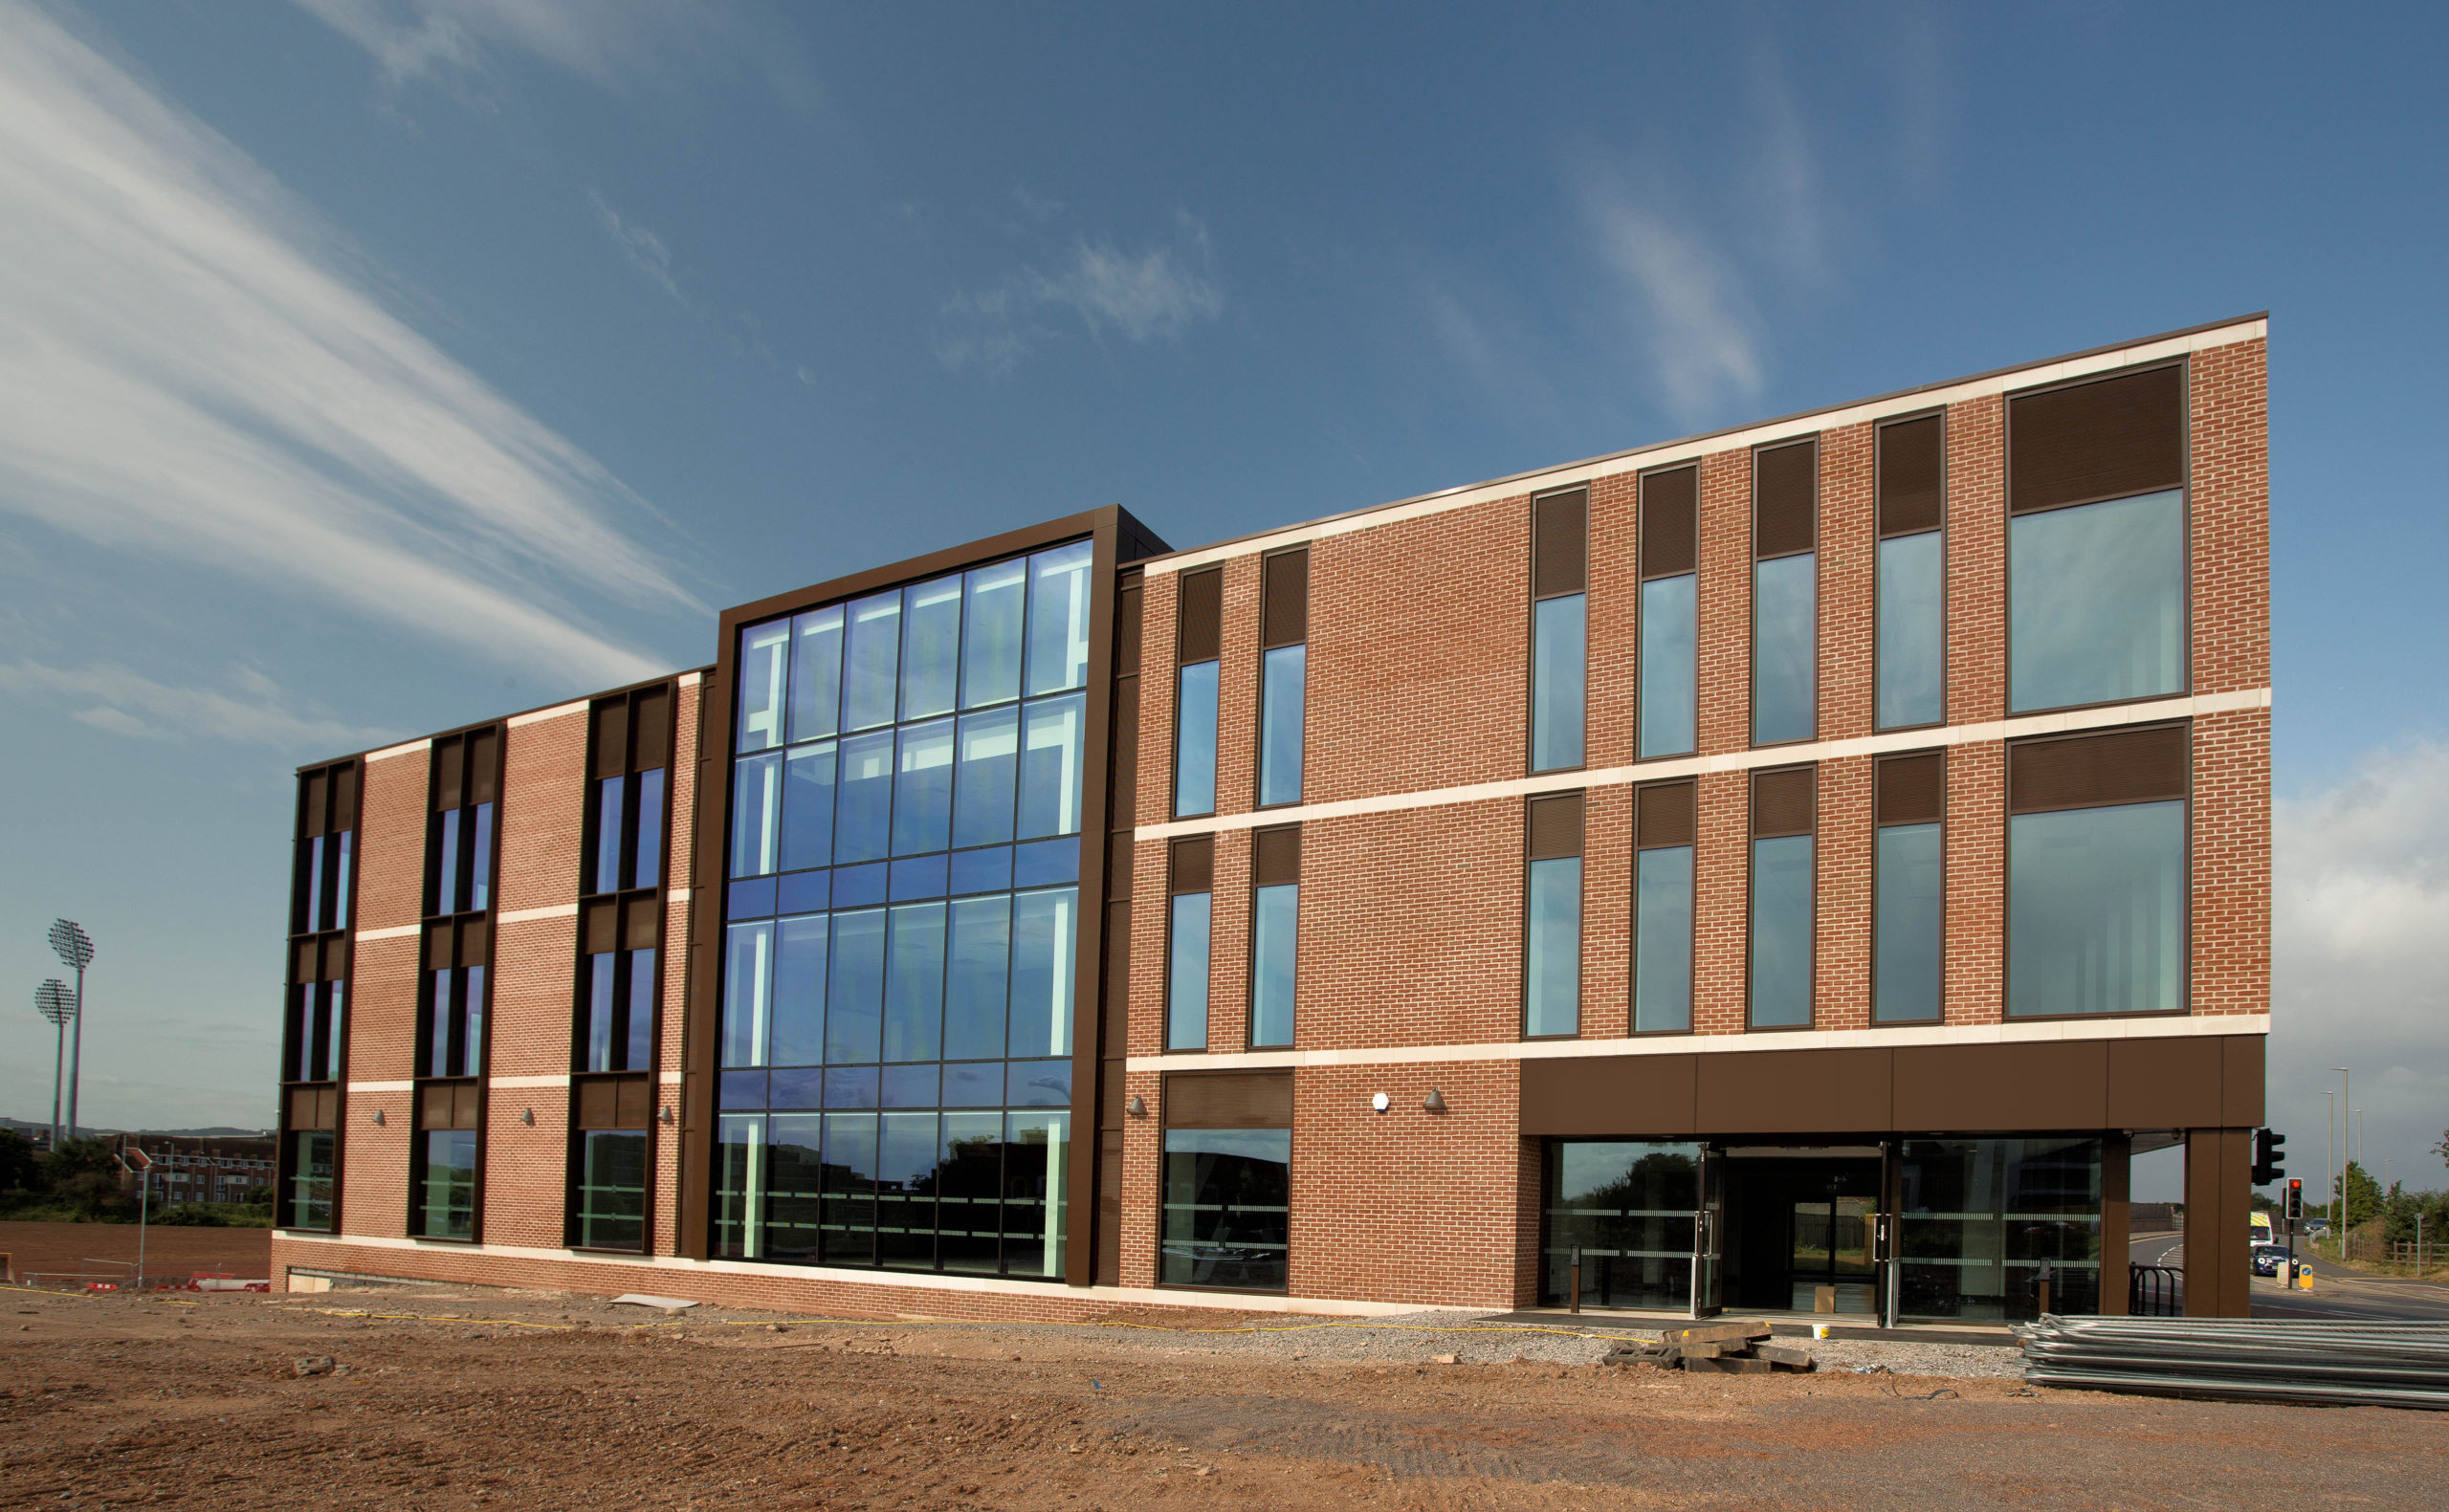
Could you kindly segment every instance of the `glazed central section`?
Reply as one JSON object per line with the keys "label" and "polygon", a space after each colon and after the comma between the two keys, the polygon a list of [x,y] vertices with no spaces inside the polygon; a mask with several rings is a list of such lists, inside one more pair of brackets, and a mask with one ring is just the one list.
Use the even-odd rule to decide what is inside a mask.
{"label": "glazed central section", "polygon": [[1060,1278],[1064,1265],[1090,617],[1092,543],[1081,541],[745,627],[740,631],[720,1030],[715,1246],[725,1257]]}

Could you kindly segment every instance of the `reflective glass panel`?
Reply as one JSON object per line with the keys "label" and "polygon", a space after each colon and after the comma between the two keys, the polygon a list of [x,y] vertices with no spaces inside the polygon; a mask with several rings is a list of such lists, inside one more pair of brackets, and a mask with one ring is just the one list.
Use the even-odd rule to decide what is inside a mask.
{"label": "reflective glass panel", "polygon": [[1074,694],[1030,702],[1024,709],[1017,838],[1026,840],[1079,832],[1085,717],[1084,694]]}
{"label": "reflective glass panel", "polygon": [[1170,898],[1169,964],[1167,982],[1166,1046],[1169,1050],[1201,1050],[1206,1047],[1209,974],[1210,894],[1180,894]]}
{"label": "reflective glass panel", "polygon": [[1578,981],[1581,914],[1581,862],[1579,857],[1533,861],[1529,866],[1525,1033],[1532,1037],[1574,1034],[1578,1029]]}
{"label": "reflective glass panel", "polygon": [[1695,718],[1696,577],[1688,575],[1648,581],[1641,584],[1639,621],[1639,755],[1643,757],[1687,754],[1695,749]]}
{"label": "reflective glass panel", "polygon": [[1816,554],[1806,553],[1755,563],[1754,649],[1754,742],[1764,743],[1809,739],[1815,731],[1816,625]]}
{"label": "reflective glass panel", "polygon": [[1693,971],[1694,849],[1690,846],[1667,846],[1636,851],[1634,973],[1634,1027],[1637,1032],[1675,1032],[1690,1030]]}
{"label": "reflective glass panel", "polygon": [[1260,755],[1260,804],[1298,803],[1302,791],[1304,695],[1306,673],[1306,646],[1290,646],[1265,651],[1263,660]]}
{"label": "reflective glass panel", "polygon": [[877,1165],[878,1120],[875,1112],[827,1113],[824,1117],[823,1169],[821,1173],[822,1212],[821,1258],[827,1261],[871,1262],[875,1257],[875,1180]]}
{"label": "reflective glass panel", "polygon": [[721,1063],[725,1066],[753,1066],[766,1064],[774,924],[770,921],[729,924],[726,933],[725,1008]]}
{"label": "reflective glass panel", "polygon": [[1548,1306],[1568,1304],[1574,1265],[1580,1264],[1580,1305],[1681,1311],[1689,1308],[1700,1205],[1700,1145],[1641,1142],[1557,1141],[1547,1148],[1540,1301]]}
{"label": "reflective glass panel", "polygon": [[1944,537],[1937,531],[1880,540],[1877,550],[1877,722],[1882,729],[1940,723],[1944,716]]}
{"label": "reflective glass panel", "polygon": [[901,604],[901,594],[896,590],[854,602],[848,606],[848,640],[845,663],[842,728],[852,732],[891,723],[895,716]]}
{"label": "reflective glass panel", "polygon": [[1942,825],[1935,823],[1882,826],[1875,831],[1874,1022],[1935,1021],[1941,1018],[1942,948]]}
{"label": "reflective glass panel", "polygon": [[781,825],[783,764],[779,753],[740,758],[735,762],[732,854],[732,877],[744,878],[770,874],[777,869]]}
{"label": "reflective glass panel", "polygon": [[956,703],[960,664],[962,582],[957,576],[912,587],[906,591],[904,640],[901,658],[902,695],[899,717],[906,721],[953,712]]}
{"label": "reflective glass panel", "polygon": [[888,918],[881,909],[833,914],[826,1029],[827,1063],[868,1063],[879,1060]]}
{"label": "reflective glass panel", "polygon": [[905,727],[899,731],[899,764],[894,785],[894,851],[902,855],[942,850],[948,846],[953,796],[955,734],[953,720],[945,719],[924,725]]}
{"label": "reflective glass panel", "polygon": [[1068,1172],[1070,1116],[1060,1112],[1007,1113],[1004,1168],[1004,1266],[1009,1276],[1061,1277],[1069,1203],[1063,1200],[1062,1184]]}
{"label": "reflective glass panel", "polygon": [[877,1260],[884,1266],[916,1269],[934,1269],[937,1221],[935,1191],[938,1116],[932,1107],[926,1112],[888,1112],[880,1116],[876,1183],[877,1204]]}
{"label": "reflective glass panel", "polygon": [[1007,707],[965,715],[960,720],[952,844],[959,847],[1006,844],[1012,839],[1017,787],[1020,711]]}
{"label": "reflective glass panel", "polygon": [[760,1259],[811,1260],[821,1256],[822,1150],[822,1119],[813,1115],[778,1115],[766,1121],[765,1179],[759,1186],[765,1198],[764,1249]]}
{"label": "reflective glass panel", "polygon": [[1016,1057],[1070,1054],[1070,1044],[1077,924],[1077,889],[1067,887],[1014,895],[1013,906],[1009,1053]]}
{"label": "reflective glass panel", "polygon": [[1291,1131],[1287,1129],[1166,1129],[1160,1280],[1164,1284],[1281,1291],[1288,1283]]}
{"label": "reflective glass panel", "polygon": [[845,738],[840,745],[833,860],[844,863],[880,860],[889,855],[892,819],[891,799],[896,741],[894,732],[884,731]]}
{"label": "reflective glass panel", "polygon": [[885,1000],[883,1060],[895,1062],[933,1061],[940,1057],[945,972],[946,905],[940,901],[892,908],[891,945]]}
{"label": "reflective glass panel", "polygon": [[2009,520],[2010,710],[2014,712],[2178,693],[2185,689],[2185,503],[2181,490],[2120,500],[2016,515]]}
{"label": "reflective glass panel", "polygon": [[787,622],[777,622],[748,627],[740,632],[737,702],[738,750],[743,753],[764,750],[783,744],[784,683],[790,627]]}
{"label": "reflective glass panel", "polygon": [[839,729],[844,611],[838,604],[798,615],[793,622],[796,642],[790,672],[789,739],[794,742],[832,736]]}
{"label": "reflective glass panel", "polygon": [[1753,840],[1749,1001],[1751,1025],[1755,1028],[1808,1027],[1812,1020],[1813,909],[1814,838],[1804,835]]}
{"label": "reflective glass panel", "polygon": [[775,962],[769,1013],[771,1025],[766,1063],[783,1066],[813,1065],[823,1061],[823,1022],[829,938],[827,920],[821,914],[780,919],[776,926]]}
{"label": "reflective glass panel", "polygon": [[2186,805],[2180,800],[2012,816],[2009,822],[2009,946],[2007,1013],[2017,1017],[2177,1012],[2185,1009]]}
{"label": "reflective glass panel", "polygon": [[956,900],[951,906],[945,1013],[945,1057],[953,1060],[1001,1058],[1005,1048],[1010,934],[1010,897],[997,895]]}
{"label": "reflective glass panel", "polygon": [[640,1131],[588,1130],[583,1136],[582,1164],[578,1223],[580,1248],[632,1249],[642,1248],[646,1188],[647,1133]]}
{"label": "reflective glass panel", "polygon": [[1219,663],[1211,661],[1180,668],[1178,689],[1174,811],[1177,816],[1212,813],[1216,805],[1216,779]]}
{"label": "reflective glass panel", "polygon": [[1532,771],[1578,767],[1583,761],[1586,682],[1586,599],[1581,594],[1538,601],[1534,605],[1532,709]]}
{"label": "reflective glass panel", "polygon": [[943,1114],[938,1187],[938,1251],[943,1270],[990,1274],[999,1271],[1004,1117],[1001,1112]]}
{"label": "reflective glass panel", "polygon": [[764,1117],[730,1115],[717,1118],[714,1202],[716,1253],[722,1258],[761,1259],[765,1257],[762,1215],[767,1186]]}
{"label": "reflective glass panel", "polygon": [[966,580],[966,610],[963,636],[963,708],[974,708],[1016,698],[1020,691],[1026,573],[1026,562],[1018,559],[970,571]]}
{"label": "reflective glass panel", "polygon": [[637,800],[635,807],[635,823],[633,864],[629,887],[650,887],[661,885],[661,858],[664,807],[663,799],[665,772],[658,767],[636,774]]}
{"label": "reflective glass panel", "polygon": [[1256,888],[1253,903],[1250,1042],[1255,1046],[1288,1046],[1293,1043],[1298,900],[1297,884]]}
{"label": "reflective glass panel", "polygon": [[1027,693],[1039,695],[1085,686],[1089,638],[1089,571],[1092,559],[1092,543],[1083,541],[1032,556],[1027,646]]}
{"label": "reflective glass panel", "polygon": [[[2051,1281],[2050,1311],[2075,1315],[2098,1313],[2101,1303],[2102,1145],[2098,1138],[2047,1137],[2025,1139],[1943,1139],[1904,1141],[1900,1161],[1899,1311],[1905,1319],[2031,1322],[2039,1313],[2038,1282],[2045,1271]],[[2115,1285],[2125,1284],[2125,1257],[2110,1257]]]}
{"label": "reflective glass panel", "polygon": [[420,1204],[420,1233],[427,1238],[466,1239],[473,1236],[475,1178],[476,1134],[474,1130],[440,1129],[425,1131],[425,1163]]}
{"label": "reflective glass panel", "polygon": [[836,798],[836,745],[829,740],[793,748],[787,754],[780,853],[782,869],[793,871],[827,866],[831,861],[832,834]]}
{"label": "reflective glass panel", "polygon": [[587,994],[585,1042],[584,1069],[597,1072],[612,1070],[613,1030],[616,978],[615,953],[590,953],[585,957]]}
{"label": "reflective glass panel", "polygon": [[490,907],[490,883],[493,866],[493,832],[494,805],[489,802],[474,805],[473,812],[473,842],[468,902],[466,906],[470,910],[482,910]]}

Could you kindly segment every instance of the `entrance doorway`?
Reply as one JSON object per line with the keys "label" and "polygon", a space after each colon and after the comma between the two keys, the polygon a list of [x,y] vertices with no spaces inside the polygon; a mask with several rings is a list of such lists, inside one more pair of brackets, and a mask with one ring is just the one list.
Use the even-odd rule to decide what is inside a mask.
{"label": "entrance doorway", "polygon": [[1880,1278],[1874,1244],[1884,1169],[1878,1148],[1801,1148],[1734,1147],[1725,1150],[1726,1192],[1725,1305],[1740,1310],[1875,1315],[1880,1311]]}

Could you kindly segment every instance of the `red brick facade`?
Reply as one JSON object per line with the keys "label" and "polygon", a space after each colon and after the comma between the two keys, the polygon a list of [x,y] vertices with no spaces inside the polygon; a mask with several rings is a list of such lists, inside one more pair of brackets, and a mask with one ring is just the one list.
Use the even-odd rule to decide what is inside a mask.
{"label": "red brick facade", "polygon": [[[1125,1289],[1157,1285],[1164,1073],[1199,1065],[1292,1069],[1290,1297],[1324,1305],[1515,1306],[1538,1300],[1540,1145],[1522,1134],[1525,1055],[1674,1049],[1629,1034],[1633,793],[1653,775],[1697,783],[1693,1042],[1732,1055],[2015,1034],[2005,1016],[2006,747],[2059,725],[2006,714],[2006,396],[2026,384],[2179,353],[2190,365],[2191,686],[2193,747],[2189,1019],[2251,1019],[2238,1032],[2262,1033],[2268,1010],[2269,656],[2264,342],[2259,321],[1558,471],[1536,479],[1149,561],[1142,625],[1124,1095],[1150,1110],[1124,1120],[1117,1274]],[[564,1255],[578,867],[587,723],[584,705],[506,724],[481,1236],[485,1248],[276,1238],[276,1264],[501,1283],[669,1291],[712,1301],[865,1311],[1065,1318],[1109,1303],[1099,1295],[1023,1282],[923,1286],[711,1262],[625,1266]],[[345,1237],[397,1241],[405,1235],[426,759],[411,752],[366,764],[342,1206]],[[1937,410],[1946,420],[1946,729],[1881,735],[1873,728],[1876,422]],[[1887,751],[1946,750],[1944,1026],[1897,1031],[1871,1026],[1873,757]],[[1754,447],[1809,436],[1818,437],[1818,736],[1789,749],[1751,746]],[[1646,469],[1699,464],[1698,758],[1637,761],[1638,477]],[[1814,1025],[1802,1034],[1745,1035],[1752,770],[1798,762],[1817,767]],[[1571,485],[1589,489],[1587,765],[1580,773],[1529,774],[1531,498]],[[1579,1044],[1522,1046],[1526,800],[1532,794],[1585,788]],[[1310,552],[1304,803],[1255,813],[1262,553],[1296,543]],[[1179,566],[1223,566],[1217,815],[1176,823],[1171,813]],[[1248,1052],[1252,827],[1285,821],[1302,824],[1297,1034],[1292,1052]],[[656,1103],[674,1112],[690,1040],[681,1008],[715,961],[690,959],[693,897],[702,689],[693,674],[678,688]],[[1168,844],[1198,832],[1215,836],[1207,1047],[1169,1056],[1164,1043]],[[682,1194],[710,1173],[683,1169],[676,1124],[656,1127],[651,1252],[687,1253]],[[1078,1137],[1098,1128],[1093,1090],[1074,1105]],[[2085,712],[2075,727],[2113,728],[2125,714]],[[2168,1019],[2101,1034],[2174,1033]]]}

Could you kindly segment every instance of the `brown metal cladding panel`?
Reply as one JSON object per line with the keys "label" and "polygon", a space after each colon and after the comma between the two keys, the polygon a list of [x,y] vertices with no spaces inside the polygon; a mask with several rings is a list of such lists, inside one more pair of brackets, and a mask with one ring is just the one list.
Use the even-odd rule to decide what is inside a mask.
{"label": "brown metal cladding panel", "polygon": [[1883,758],[1877,761],[1875,775],[1875,822],[1884,825],[1939,822],[1943,818],[1945,794],[1944,755],[1936,752]]}
{"label": "brown metal cladding panel", "polygon": [[1177,838],[1170,846],[1169,892],[1176,895],[1192,894],[1209,891],[1212,886],[1214,851],[1213,836]]}
{"label": "brown metal cladding panel", "polygon": [[430,923],[426,928],[426,954],[425,969],[430,971],[445,969],[455,964],[453,949],[454,931],[448,921]]}
{"label": "brown metal cladding panel", "polygon": [[1944,518],[1944,416],[1935,414],[1883,426],[1878,431],[1876,471],[1878,535],[1884,537],[1940,528]]}
{"label": "brown metal cladding panel", "polygon": [[447,1085],[430,1085],[422,1088],[419,1095],[417,1125],[420,1129],[446,1129],[452,1128],[452,1106],[451,1087]]}
{"label": "brown metal cladding panel", "polygon": [[635,694],[632,767],[642,772],[667,765],[671,744],[672,708],[671,694],[662,689]]}
{"label": "brown metal cladding panel", "polygon": [[[2104,1135],[2102,1156],[2102,1202],[2101,1255],[2113,1256],[2128,1254],[2130,1241],[2130,1172],[2131,1142],[2122,1132]],[[2126,1315],[2128,1303],[2127,1288],[2114,1284],[2115,1267],[2110,1267],[2111,1283],[2101,1288],[2099,1300],[2101,1313],[2106,1316]]]}
{"label": "brown metal cladding panel", "polygon": [[2220,1041],[2209,1038],[2121,1040],[2108,1043],[2107,1125],[2130,1129],[2186,1128],[2221,1123],[2222,1055]]}
{"label": "brown metal cladding panel", "polygon": [[652,1123],[653,1097],[652,1085],[647,1076],[625,1077],[616,1084],[615,1115],[617,1128],[634,1129],[646,1129]]}
{"label": "brown metal cladding panel", "polygon": [[2009,748],[2008,807],[2012,814],[2181,799],[2187,795],[2187,730],[2181,725],[2020,742]]}
{"label": "brown metal cladding panel", "polygon": [[1106,1128],[1120,1128],[1125,1099],[1125,1083],[1126,1062],[1119,1057],[1106,1060],[1101,1063],[1100,1124]]}
{"label": "brown metal cladding panel", "polygon": [[1587,581],[1588,531],[1588,494],[1586,489],[1544,495],[1533,502],[1533,589],[1535,599],[1583,592]]}
{"label": "brown metal cladding panel", "polygon": [[357,768],[352,764],[333,768],[333,778],[330,826],[333,833],[343,832],[356,828]]}
{"label": "brown metal cladding panel", "polygon": [[627,698],[614,698],[596,703],[589,712],[589,777],[616,776],[627,770],[627,728],[629,706]]}
{"label": "brown metal cladding panel", "polygon": [[1810,834],[1814,827],[1814,788],[1816,768],[1801,768],[1754,773],[1752,785],[1752,836],[1757,838]]}
{"label": "brown metal cladding panel", "polygon": [[1306,643],[1309,553],[1304,549],[1277,553],[1262,559],[1262,648],[1269,648]]}
{"label": "brown metal cladding panel", "polygon": [[1292,1124],[1293,1075],[1290,1070],[1265,1071],[1171,1073],[1164,1078],[1160,1093],[1165,1127],[1192,1129],[1257,1128],[1289,1129]]}
{"label": "brown metal cladding panel", "polygon": [[623,904],[625,915],[623,936],[624,948],[630,950],[652,949],[657,945],[660,935],[660,925],[663,910],[660,896],[650,893],[627,898]]}
{"label": "brown metal cladding panel", "polygon": [[456,964],[463,966],[489,965],[489,936],[485,915],[461,918],[456,925],[457,934]]}
{"label": "brown metal cladding panel", "polygon": [[1108,904],[1105,947],[1107,956],[1102,1025],[1103,1045],[1111,1052],[1119,1052],[1127,1043],[1128,984],[1130,970],[1130,942],[1131,904],[1126,899]]}
{"label": "brown metal cladding panel", "polygon": [[1637,849],[1693,844],[1696,837],[1695,788],[1691,782],[1678,782],[1640,788],[1636,796],[1635,844]]}
{"label": "brown metal cladding panel", "polygon": [[1139,746],[1139,716],[1138,677],[1118,677],[1114,683],[1114,747],[1112,766],[1112,812],[1117,822],[1128,822],[1136,812],[1137,769]]}
{"label": "brown metal cladding panel", "polygon": [[1697,1055],[1672,1055],[1527,1060],[1521,1064],[1520,1132],[1524,1137],[1688,1137],[1696,1130]]}
{"label": "brown metal cladding panel", "polygon": [[327,833],[332,829],[328,822],[329,778],[325,773],[318,773],[305,779],[298,833],[302,837]]}
{"label": "brown metal cladding panel", "polygon": [[2266,1037],[2259,1034],[2220,1037],[2222,1048],[2222,1124],[2234,1128],[2258,1128],[2265,1122]]}
{"label": "brown metal cladding panel", "polygon": [[1881,1048],[1792,1050],[1709,1054],[1698,1057],[1696,1129],[1703,1134],[1858,1132],[1891,1129],[1891,1051]]}
{"label": "brown metal cladding panel", "polygon": [[291,978],[292,982],[310,982],[318,979],[319,947],[314,939],[306,939],[295,943]]}
{"label": "brown metal cladding panel", "polygon": [[619,935],[617,900],[603,898],[583,902],[579,936],[585,953],[603,953],[618,950]]}
{"label": "brown metal cladding panel", "polygon": [[1257,830],[1253,837],[1252,885],[1256,887],[1297,885],[1300,879],[1301,833],[1298,824]]}
{"label": "brown metal cladding panel", "polygon": [[1135,675],[1140,670],[1143,592],[1142,580],[1136,574],[1117,588],[1115,615],[1115,673],[1118,677]]}
{"label": "brown metal cladding panel", "polygon": [[487,731],[470,735],[467,741],[469,752],[467,769],[468,803],[494,802],[497,794],[500,739],[496,732]]}
{"label": "brown metal cladding panel", "polygon": [[1913,1132],[2091,1129],[2108,1126],[2107,1041],[1904,1047],[1895,1049],[1894,1128]]}
{"label": "brown metal cladding panel", "polygon": [[438,811],[460,807],[467,801],[464,792],[465,743],[459,737],[436,741],[433,750],[432,808]]}
{"label": "brown metal cladding panel", "polygon": [[1809,441],[1758,450],[1754,454],[1754,543],[1755,558],[1766,559],[1809,552],[1814,548],[1818,462],[1817,441]]}
{"label": "brown metal cladding panel", "polygon": [[2186,1150],[2185,1199],[2189,1233],[2234,1237],[2228,1242],[2189,1242],[2185,1254],[2185,1312],[2188,1317],[2243,1318],[2249,1315],[2251,1276],[2245,1237],[2250,1196],[2251,1129],[2241,1128],[2199,1128],[2189,1130]]}
{"label": "brown metal cladding panel", "polygon": [[1690,466],[1644,475],[1640,482],[1638,569],[1643,580],[1695,571],[1697,563],[1698,467]]}
{"label": "brown metal cladding panel", "polygon": [[321,978],[326,981],[343,980],[347,975],[348,942],[346,935],[335,934],[324,939],[321,953]]}
{"label": "brown metal cladding panel", "polygon": [[1107,892],[1111,898],[1126,898],[1130,895],[1136,850],[1135,837],[1127,830],[1110,835],[1108,848]]}
{"label": "brown metal cladding panel", "polygon": [[1180,601],[1178,632],[1178,663],[1184,666],[1215,659],[1220,655],[1223,573],[1220,567],[1180,575]]}
{"label": "brown metal cladding panel", "polygon": [[608,1080],[586,1080],[576,1085],[577,1125],[583,1130],[616,1129],[618,1092],[615,1084]]}
{"label": "brown metal cladding panel", "polygon": [[1581,857],[1584,844],[1584,795],[1575,793],[1534,798],[1528,800],[1527,834],[1529,859],[1534,861]]}
{"label": "brown metal cladding panel", "polygon": [[2185,478],[2185,369],[2173,365],[2014,397],[2009,401],[2009,481],[2011,512],[2017,514],[2181,487]]}
{"label": "brown metal cladding panel", "polygon": [[1102,1135],[1097,1157],[1097,1199],[1094,1282],[1101,1285],[1117,1285],[1120,1282],[1120,1257],[1122,1235],[1122,1198],[1124,1157],[1122,1135],[1118,1129]]}

